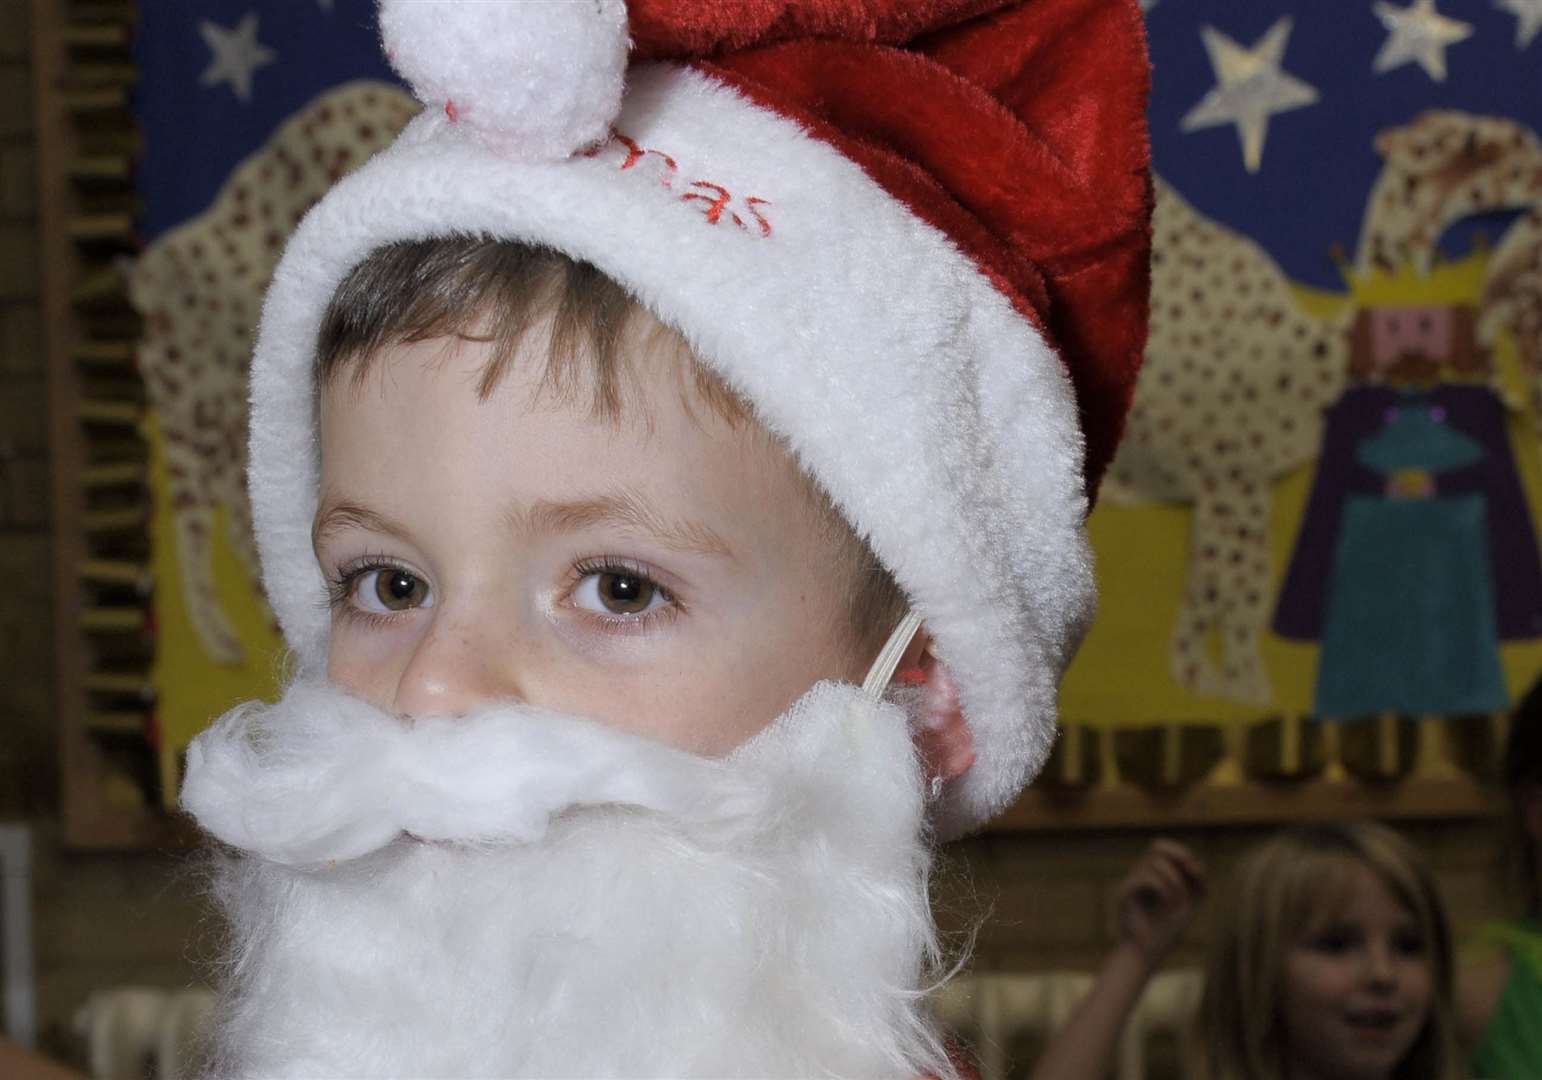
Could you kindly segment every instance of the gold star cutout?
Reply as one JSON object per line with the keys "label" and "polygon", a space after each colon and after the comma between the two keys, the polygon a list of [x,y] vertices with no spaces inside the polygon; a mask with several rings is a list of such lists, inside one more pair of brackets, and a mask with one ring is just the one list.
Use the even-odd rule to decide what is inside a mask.
{"label": "gold star cutout", "polygon": [[1251,173],[1259,169],[1270,116],[1315,103],[1320,98],[1315,88],[1280,69],[1292,26],[1289,16],[1280,18],[1250,50],[1243,47],[1229,37],[1207,25],[1200,32],[1218,83],[1182,120],[1179,128],[1186,133],[1226,123],[1235,123],[1241,143],[1245,168]]}
{"label": "gold star cutout", "polygon": [[1542,0],[1497,0],[1496,6],[1512,14],[1517,18],[1516,39],[1516,49],[1524,49],[1529,46],[1542,28]]}
{"label": "gold star cutout", "polygon": [[1375,5],[1375,13],[1389,31],[1389,36],[1373,63],[1374,72],[1381,73],[1416,60],[1433,81],[1444,81],[1446,75],[1445,52],[1446,47],[1464,40],[1474,32],[1471,25],[1439,14],[1435,8],[1435,0],[1413,0],[1408,8],[1398,8],[1389,3],[1381,2]]}

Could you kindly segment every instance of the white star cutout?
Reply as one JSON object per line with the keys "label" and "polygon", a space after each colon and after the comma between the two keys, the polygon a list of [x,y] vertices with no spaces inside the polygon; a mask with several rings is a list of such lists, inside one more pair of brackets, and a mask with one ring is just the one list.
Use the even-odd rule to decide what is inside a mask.
{"label": "white star cutout", "polygon": [[253,74],[256,68],[272,62],[277,53],[256,41],[258,18],[255,12],[248,11],[232,31],[207,20],[200,21],[199,32],[211,51],[212,60],[199,79],[202,84],[208,86],[228,83],[238,99],[245,102],[250,100]]}
{"label": "white star cutout", "polygon": [[1433,81],[1444,81],[1446,75],[1445,48],[1466,39],[1473,33],[1472,25],[1439,15],[1435,8],[1435,0],[1413,0],[1408,8],[1398,8],[1384,1],[1375,5],[1375,13],[1389,31],[1389,36],[1373,63],[1373,71],[1381,73],[1416,60]]}
{"label": "white star cutout", "polygon": [[1236,124],[1247,172],[1254,173],[1260,166],[1270,116],[1315,103],[1319,98],[1316,88],[1280,69],[1293,23],[1289,15],[1278,20],[1250,50],[1242,47],[1231,38],[1207,25],[1200,30],[1218,84],[1181,120],[1181,131],[1190,132],[1226,123]]}
{"label": "white star cutout", "polygon": [[1516,37],[1516,49],[1526,49],[1542,29],[1542,0],[1497,0],[1496,6],[1512,14],[1517,18]]}

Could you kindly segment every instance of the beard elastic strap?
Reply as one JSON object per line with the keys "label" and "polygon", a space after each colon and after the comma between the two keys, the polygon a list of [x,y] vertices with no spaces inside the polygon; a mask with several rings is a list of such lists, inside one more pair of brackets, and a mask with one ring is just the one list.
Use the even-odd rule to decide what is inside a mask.
{"label": "beard elastic strap", "polygon": [[[871,666],[862,685],[862,691],[866,698],[875,702],[881,699],[901,660],[921,625],[921,617],[911,610],[893,630]],[[934,802],[941,796],[945,780],[941,774],[934,774],[929,777],[928,793]]]}
{"label": "beard elastic strap", "polygon": [[921,618],[915,611],[909,611],[891,633],[869,669],[861,688],[863,692],[870,700],[877,701],[882,697],[898,666],[921,624]]}

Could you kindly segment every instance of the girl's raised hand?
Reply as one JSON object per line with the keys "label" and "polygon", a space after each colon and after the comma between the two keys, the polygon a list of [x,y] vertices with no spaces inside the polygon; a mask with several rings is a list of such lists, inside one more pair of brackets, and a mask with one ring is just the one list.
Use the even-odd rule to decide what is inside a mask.
{"label": "girl's raised hand", "polygon": [[1121,882],[1115,896],[1115,935],[1119,942],[1134,947],[1150,969],[1158,966],[1191,923],[1206,890],[1206,873],[1203,863],[1189,849],[1169,838],[1154,841]]}

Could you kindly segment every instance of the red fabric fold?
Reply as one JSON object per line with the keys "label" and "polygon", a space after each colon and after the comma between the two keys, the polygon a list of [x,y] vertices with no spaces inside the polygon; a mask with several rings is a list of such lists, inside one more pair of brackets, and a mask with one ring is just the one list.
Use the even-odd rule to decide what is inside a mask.
{"label": "red fabric fold", "polygon": [[765,0],[728,6],[707,0],[632,0],[630,11],[637,52],[646,56],[696,57],[695,66],[834,146],[919,217],[949,236],[1058,350],[1075,386],[1087,447],[1087,489],[1093,495],[1117,444],[1144,349],[1148,316],[1151,191],[1145,117],[1149,72],[1142,18],[1133,0],[1036,0],[1008,5],[995,0],[936,0],[926,3],[831,0],[796,4]]}
{"label": "red fabric fold", "polygon": [[722,52],[766,45],[788,40],[822,38],[897,44],[1003,7],[1013,0],[731,0],[627,0],[634,57],[642,60],[702,58]]}

